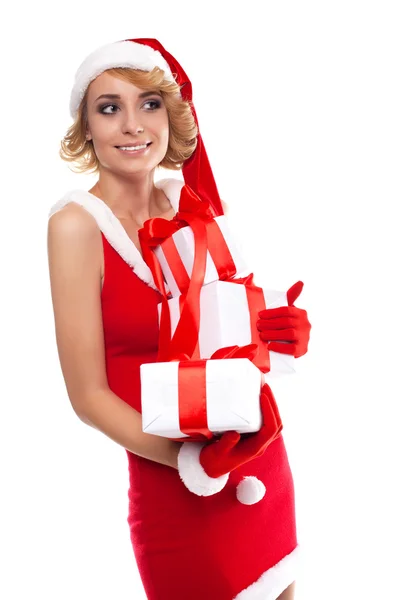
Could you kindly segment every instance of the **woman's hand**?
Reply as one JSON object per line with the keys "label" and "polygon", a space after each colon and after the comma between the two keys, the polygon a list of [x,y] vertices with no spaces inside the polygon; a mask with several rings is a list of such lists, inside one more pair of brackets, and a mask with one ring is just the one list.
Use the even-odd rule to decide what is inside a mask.
{"label": "woman's hand", "polygon": [[263,424],[260,431],[242,436],[236,431],[225,432],[219,440],[213,440],[205,445],[200,453],[199,461],[208,476],[215,478],[230,472],[238,467],[263,454],[268,446],[279,436],[283,426],[276,401],[269,385],[265,383],[261,389],[260,398],[260,404],[263,417]]}
{"label": "woman's hand", "polygon": [[287,296],[288,306],[284,306],[276,308],[266,309],[259,312],[259,321],[257,321],[257,327],[260,333],[260,339],[268,344],[268,349],[272,351],[293,355],[296,359],[307,353],[310,336],[311,325],[308,319],[307,312],[303,309],[293,306],[294,301],[298,298],[303,288],[304,283],[298,280],[287,292]]}

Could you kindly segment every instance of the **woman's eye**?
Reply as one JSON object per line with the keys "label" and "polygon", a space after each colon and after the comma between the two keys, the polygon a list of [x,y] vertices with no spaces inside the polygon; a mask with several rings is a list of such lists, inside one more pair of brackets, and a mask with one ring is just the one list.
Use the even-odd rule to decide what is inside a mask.
{"label": "woman's eye", "polygon": [[117,105],[111,104],[103,106],[100,108],[100,112],[103,114],[114,114],[111,112],[105,112],[105,109],[108,108],[114,107]]}
{"label": "woman's eye", "polygon": [[[100,113],[103,114],[114,114],[115,111],[106,111],[106,109],[110,109],[115,107],[120,108],[115,104],[107,104],[109,105],[105,105],[100,108]],[[158,100],[149,100],[144,103],[144,105],[151,104],[155,105],[150,110],[152,111],[157,109],[161,106],[161,102]]]}
{"label": "woman's eye", "polygon": [[161,106],[161,102],[158,100],[152,100],[148,101],[144,104],[152,104],[156,106],[151,110],[154,110],[160,107]]}

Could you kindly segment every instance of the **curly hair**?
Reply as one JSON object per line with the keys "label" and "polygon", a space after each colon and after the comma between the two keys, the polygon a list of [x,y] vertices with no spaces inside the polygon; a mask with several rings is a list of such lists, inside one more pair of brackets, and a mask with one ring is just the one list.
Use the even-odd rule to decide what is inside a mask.
{"label": "curly hair", "polygon": [[[151,72],[124,67],[107,69],[107,72],[116,77],[127,81],[144,90],[154,90],[160,93],[167,109],[169,124],[169,140],[166,154],[162,161],[156,166],[168,169],[180,170],[184,161],[192,155],[197,145],[198,128],[191,109],[192,102],[183,100],[177,94],[180,89],[179,84],[164,79],[164,71],[158,67],[154,67]],[[87,89],[79,107],[75,121],[68,129],[61,143],[59,154],[64,161],[77,164],[75,168],[70,168],[74,173],[98,173],[100,164],[93,147],[92,141],[86,139],[86,134],[88,122],[87,115],[87,97],[88,91]]]}

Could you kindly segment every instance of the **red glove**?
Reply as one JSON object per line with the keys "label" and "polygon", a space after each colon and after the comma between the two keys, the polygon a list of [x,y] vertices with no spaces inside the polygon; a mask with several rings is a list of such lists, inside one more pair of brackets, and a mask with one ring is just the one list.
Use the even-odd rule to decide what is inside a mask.
{"label": "red glove", "polygon": [[260,404],[263,417],[263,424],[259,432],[241,435],[235,431],[229,431],[224,433],[221,438],[204,443],[182,443],[178,455],[178,472],[181,479],[190,492],[200,496],[209,496],[220,492],[228,481],[230,471],[251,460],[256,457],[261,456],[269,445],[279,436],[282,429],[282,423],[276,402],[271,389],[268,384],[263,384],[260,395]]}
{"label": "red glove", "polygon": [[307,352],[310,335],[311,325],[308,319],[307,312],[303,309],[293,306],[294,301],[298,298],[303,288],[303,282],[299,281],[287,291],[287,296],[288,306],[261,310],[259,314],[260,319],[257,323],[257,327],[260,333],[261,340],[268,343],[268,350],[292,355],[296,358],[300,357]]}
{"label": "red glove", "polygon": [[262,455],[270,444],[277,438],[281,431],[283,426],[275,398],[269,385],[265,383],[261,390],[260,398],[260,402],[263,419],[263,424],[260,430],[254,433],[241,435],[235,431],[226,431],[219,440],[209,442],[203,448],[200,453],[199,460],[204,470],[209,477],[217,478],[224,474],[228,473],[251,460]]}

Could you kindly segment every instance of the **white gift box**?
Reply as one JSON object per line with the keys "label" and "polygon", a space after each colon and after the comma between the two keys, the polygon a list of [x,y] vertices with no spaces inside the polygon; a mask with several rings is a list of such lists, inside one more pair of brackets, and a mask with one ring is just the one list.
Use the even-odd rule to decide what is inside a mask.
{"label": "white gift box", "polygon": [[[247,266],[240,243],[237,239],[235,239],[226,217],[223,215],[214,217],[226,242],[233,260],[236,267],[236,273],[234,277],[239,277],[249,272]],[[172,238],[188,275],[190,277],[192,272],[194,259],[194,235],[191,227],[187,226],[180,229],[173,234]],[[173,297],[179,296],[181,292],[163,251],[162,245],[155,247],[154,252],[158,260],[169,289]],[[214,262],[208,250],[207,252],[206,269],[205,274],[204,285],[219,279],[219,275]]]}
{"label": "white gift box", "polygon": [[[248,358],[227,358],[225,359],[213,359],[205,361],[205,367],[198,367],[205,369],[207,419],[208,429],[217,435],[228,430],[234,430],[240,433],[258,432],[262,424],[262,415],[260,405],[261,372]],[[141,391],[142,427],[144,432],[170,438],[190,437],[181,431],[179,424],[178,377],[179,361],[170,362],[147,363],[140,365]]]}
{"label": "white gift box", "polygon": [[[200,357],[205,359],[210,357],[217,349],[235,345],[242,346],[252,343],[263,344],[259,337],[255,340],[251,339],[250,315],[245,286],[241,284],[222,281],[215,281],[202,287],[200,295],[200,318],[199,345]],[[270,351],[270,371],[265,374],[266,379],[294,373],[295,369],[293,355]],[[286,292],[262,288],[266,308],[273,308],[288,305]],[[168,302],[171,318],[171,332],[174,333],[180,316],[179,297],[172,297]],[[161,302],[158,306],[159,320],[161,315]]]}

